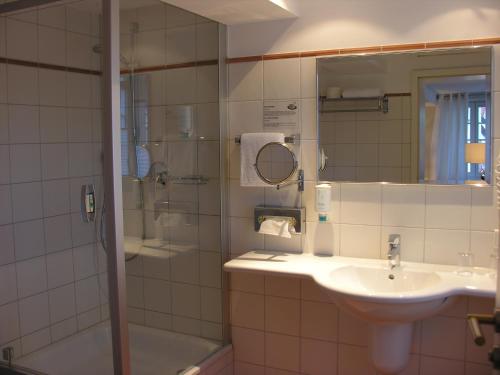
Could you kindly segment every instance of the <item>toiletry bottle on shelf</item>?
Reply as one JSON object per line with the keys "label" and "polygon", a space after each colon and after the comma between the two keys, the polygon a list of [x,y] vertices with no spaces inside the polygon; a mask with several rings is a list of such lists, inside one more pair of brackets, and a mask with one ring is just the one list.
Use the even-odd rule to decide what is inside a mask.
{"label": "toiletry bottle on shelf", "polygon": [[329,219],[328,214],[330,210],[331,202],[331,184],[323,183],[316,185],[316,210],[318,213],[318,218],[319,222],[327,222]]}

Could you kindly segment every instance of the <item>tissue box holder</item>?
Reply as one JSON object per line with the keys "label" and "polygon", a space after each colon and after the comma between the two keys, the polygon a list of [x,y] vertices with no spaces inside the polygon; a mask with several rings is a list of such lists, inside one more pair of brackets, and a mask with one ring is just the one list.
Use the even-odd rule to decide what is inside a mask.
{"label": "tissue box holder", "polygon": [[261,223],[268,218],[273,217],[277,217],[288,218],[290,221],[290,225],[294,227],[296,234],[302,234],[304,230],[302,219],[305,218],[305,208],[297,208],[275,207],[257,206],[254,210],[254,228],[257,233],[260,229]]}

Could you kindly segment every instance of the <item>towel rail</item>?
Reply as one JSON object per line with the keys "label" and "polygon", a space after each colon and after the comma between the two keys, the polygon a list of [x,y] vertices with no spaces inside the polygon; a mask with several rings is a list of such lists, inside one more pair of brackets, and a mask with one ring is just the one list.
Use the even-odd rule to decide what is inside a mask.
{"label": "towel rail", "polygon": [[[285,136],[284,142],[288,144],[295,144],[297,139],[298,139],[298,136],[294,135],[290,135],[292,136]],[[234,140],[236,144],[241,144],[241,136],[236,136]]]}

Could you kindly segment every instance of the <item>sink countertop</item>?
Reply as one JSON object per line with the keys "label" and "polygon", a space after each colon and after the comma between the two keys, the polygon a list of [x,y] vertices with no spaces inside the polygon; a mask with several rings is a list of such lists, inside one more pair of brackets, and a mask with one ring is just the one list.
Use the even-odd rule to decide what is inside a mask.
{"label": "sink countertop", "polygon": [[485,268],[475,267],[471,276],[458,275],[459,266],[456,266],[402,261],[400,271],[436,273],[442,279],[436,285],[416,291],[401,293],[382,293],[356,289],[346,284],[336,283],[335,278],[331,276],[334,271],[344,267],[374,267],[386,272],[398,272],[398,270],[390,271],[387,266],[387,260],[379,259],[358,258],[335,256],[321,256],[310,254],[275,252],[264,250],[257,250],[245,253],[225,263],[223,268],[228,272],[245,272],[294,277],[311,278],[322,287],[338,293],[369,300],[376,302],[388,301],[395,302],[415,302],[435,298],[439,296],[464,295],[483,297],[495,297],[496,291],[496,278],[490,275],[491,270]]}

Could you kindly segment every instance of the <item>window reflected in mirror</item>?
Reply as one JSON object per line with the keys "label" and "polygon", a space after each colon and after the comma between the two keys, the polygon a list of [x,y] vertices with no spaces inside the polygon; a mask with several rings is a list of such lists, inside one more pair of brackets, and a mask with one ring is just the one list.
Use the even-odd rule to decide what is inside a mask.
{"label": "window reflected in mirror", "polygon": [[321,156],[319,179],[326,181],[343,181],[446,184],[489,184],[491,180],[491,128],[490,124],[491,102],[490,86],[491,52],[490,47],[484,47],[367,55],[330,57],[317,60],[319,148]]}

